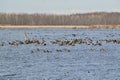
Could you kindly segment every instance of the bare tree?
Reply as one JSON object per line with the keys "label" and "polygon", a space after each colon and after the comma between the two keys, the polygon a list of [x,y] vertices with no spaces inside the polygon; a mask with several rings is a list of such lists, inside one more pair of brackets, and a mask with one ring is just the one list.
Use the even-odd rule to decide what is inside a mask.
{"label": "bare tree", "polygon": [[118,12],[113,12],[109,13],[103,12],[95,12],[93,13],[78,14],[64,15],[55,15],[39,14],[29,14],[25,13],[21,14],[9,13],[0,13],[0,24],[3,25],[119,25],[120,23],[120,13]]}

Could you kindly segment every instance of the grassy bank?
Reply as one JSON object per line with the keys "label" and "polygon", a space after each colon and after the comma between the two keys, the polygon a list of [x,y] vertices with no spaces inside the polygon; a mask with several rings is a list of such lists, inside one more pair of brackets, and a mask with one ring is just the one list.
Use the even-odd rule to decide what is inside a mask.
{"label": "grassy bank", "polygon": [[109,28],[107,29],[112,28],[120,28],[120,25],[97,25],[83,26],[72,26],[66,25],[68,26],[64,25],[66,26],[60,25],[62,26],[58,25],[58,26],[56,25],[54,26],[55,25],[51,26],[47,25],[49,26],[43,25],[44,26],[40,25],[42,26],[36,26],[22,25],[0,25],[0,28],[70,28],[75,29],[80,28],[85,29],[83,28],[88,29],[101,28],[99,29],[104,28]]}

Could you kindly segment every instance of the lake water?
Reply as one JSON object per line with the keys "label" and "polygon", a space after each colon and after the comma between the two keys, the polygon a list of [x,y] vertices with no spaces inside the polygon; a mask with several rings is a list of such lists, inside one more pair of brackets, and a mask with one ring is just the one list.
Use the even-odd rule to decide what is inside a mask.
{"label": "lake water", "polygon": [[[90,38],[94,44],[97,40],[105,40],[107,39],[120,40],[120,29],[46,29],[42,28],[44,29],[0,29],[0,43],[3,43],[4,45],[0,47],[0,80],[120,80],[120,44],[114,43],[112,42],[108,43],[104,42],[104,41],[99,43],[103,44],[100,46],[98,45],[76,44],[73,46],[69,46],[67,45],[61,46],[57,44],[51,44],[51,41],[58,40],[64,41],[67,40],[81,39],[85,40]],[[37,44],[33,44],[13,45],[14,46],[7,44],[11,41],[15,41],[18,40],[23,41],[25,40],[24,35],[25,31],[26,32],[27,38],[30,39],[35,39],[41,41],[44,39],[46,41],[46,45],[45,46]],[[45,52],[45,50],[47,51],[49,52]]]}

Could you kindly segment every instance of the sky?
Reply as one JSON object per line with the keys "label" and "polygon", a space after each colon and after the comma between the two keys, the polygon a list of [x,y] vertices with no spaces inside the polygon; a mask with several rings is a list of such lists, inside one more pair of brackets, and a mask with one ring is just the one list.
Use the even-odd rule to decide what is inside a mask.
{"label": "sky", "polygon": [[97,11],[97,12],[101,11],[110,12],[120,12],[120,0],[0,0],[0,12],[13,12],[20,13],[18,12],[31,13],[77,13],[81,12],[79,13],[89,12],[93,12]]}

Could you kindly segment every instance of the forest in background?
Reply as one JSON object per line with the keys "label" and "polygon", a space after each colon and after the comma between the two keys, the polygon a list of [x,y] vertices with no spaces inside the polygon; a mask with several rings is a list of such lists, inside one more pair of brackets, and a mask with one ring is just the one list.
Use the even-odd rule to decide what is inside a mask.
{"label": "forest in background", "polygon": [[120,12],[110,12],[112,13],[104,12],[95,12],[91,13],[82,13],[84,14],[79,13],[67,15],[63,15],[49,14],[41,14],[35,13],[31,14],[25,13],[0,13],[0,25],[120,25]]}

